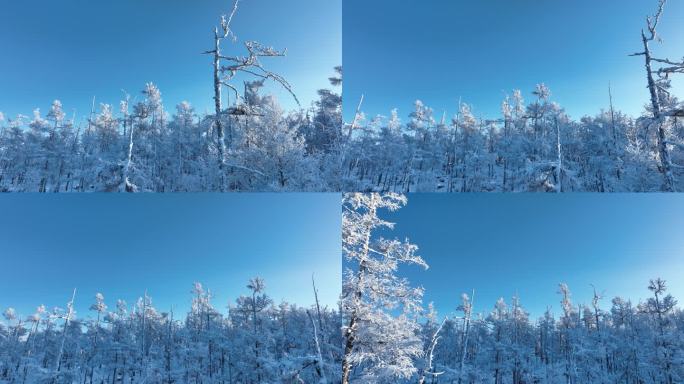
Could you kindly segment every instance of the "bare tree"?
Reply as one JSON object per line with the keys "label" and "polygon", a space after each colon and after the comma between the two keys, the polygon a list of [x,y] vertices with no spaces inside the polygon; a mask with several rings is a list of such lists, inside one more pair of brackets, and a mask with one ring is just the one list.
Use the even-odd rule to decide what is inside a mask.
{"label": "bare tree", "polygon": [[[671,192],[675,192],[675,183],[672,171],[673,167],[670,154],[667,147],[668,143],[666,137],[665,120],[668,116],[676,115],[678,111],[670,111],[664,110],[660,97],[662,92],[667,93],[667,89],[663,86],[664,82],[656,80],[655,76],[658,75],[660,79],[667,81],[670,74],[677,73],[684,73],[684,59],[679,63],[671,61],[667,59],[659,59],[653,57],[650,45],[652,41],[662,41],[657,32],[657,27],[659,23],[667,0],[659,0],[657,12],[652,16],[647,16],[646,21],[646,30],[642,29],[641,34],[643,47],[643,51],[635,53],[629,56],[644,56],[645,67],[653,117],[651,124],[657,124],[657,147],[660,164],[660,170],[663,174],[664,178],[664,189]],[[660,68],[654,70],[654,63],[661,64]]]}
{"label": "bare tree", "polygon": [[135,192],[137,188],[130,180],[130,175],[132,164],[132,159],[134,143],[133,138],[134,132],[133,117],[130,115],[128,110],[130,101],[130,96],[125,92],[125,99],[121,103],[120,107],[124,117],[124,138],[126,135],[126,126],[128,122],[130,124],[128,135],[129,142],[128,143],[127,157],[123,173],[123,190],[127,192]]}
{"label": "bare tree", "polygon": [[55,373],[59,373],[61,369],[61,365],[62,357],[64,352],[64,348],[67,336],[67,332],[74,312],[74,304],[76,292],[74,288],[71,299],[67,305],[67,310],[64,316],[64,327],[62,333],[62,338],[59,350],[56,361]]}
{"label": "bare tree", "polygon": [[441,331],[448,318],[445,317],[442,322],[432,335],[430,343],[427,349],[426,356],[426,367],[422,371],[419,381],[419,384],[425,384],[427,377],[432,377],[432,383],[434,383],[437,377],[443,374],[443,372],[436,372],[434,365],[434,351],[440,338],[439,334]]}
{"label": "bare tree", "polygon": [[463,311],[464,315],[463,323],[462,336],[462,345],[460,358],[459,365],[458,383],[461,383],[463,378],[463,371],[465,360],[467,353],[469,335],[471,318],[474,300],[475,290],[473,289],[470,299],[467,294],[464,293],[462,296],[462,303],[457,309]]}
{"label": "bare tree", "polygon": [[349,129],[347,135],[347,143],[351,142],[352,135],[354,130],[358,128],[358,124],[363,118],[363,114],[361,111],[362,106],[364,98],[364,95],[362,94],[356,110],[354,118],[352,122],[349,126]]}
{"label": "bare tree", "polygon": [[[225,156],[226,148],[224,127],[221,119],[222,113],[222,87],[225,86],[234,92],[236,98],[234,107],[228,109],[228,115],[248,115],[253,114],[240,102],[242,98],[238,89],[230,83],[239,72],[265,80],[269,79],[275,81],[291,94],[299,106],[299,101],[293,91],[291,86],[283,76],[267,70],[259,60],[264,57],[285,57],[287,50],[279,51],[255,41],[245,41],[244,46],[247,51],[247,55],[229,56],[222,54],[221,43],[224,39],[230,39],[236,42],[237,38],[231,28],[231,23],[237,11],[240,0],[235,0],[229,16],[221,15],[220,27],[214,27],[214,48],[203,53],[213,55],[213,75],[215,122],[218,143],[217,144],[218,152],[219,168],[223,169],[225,165]],[[232,133],[228,126],[228,144],[232,143]]]}
{"label": "bare tree", "polygon": [[316,354],[317,360],[315,360],[316,371],[320,379],[320,382],[323,383],[327,382],[324,371],[323,364],[323,360],[317,327],[311,312],[308,309],[306,312],[308,316],[312,326],[313,332],[313,339],[316,350]]}

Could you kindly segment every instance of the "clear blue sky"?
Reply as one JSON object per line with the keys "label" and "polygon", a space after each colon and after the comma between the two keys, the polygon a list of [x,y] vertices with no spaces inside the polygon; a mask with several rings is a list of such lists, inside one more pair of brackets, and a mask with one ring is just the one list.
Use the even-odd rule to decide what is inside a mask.
{"label": "clear blue sky", "polygon": [[[642,59],[626,56],[641,49],[640,31],[645,22],[645,16],[655,11],[657,0],[596,1],[526,0],[511,1],[499,0],[464,1],[429,0],[401,2],[390,0],[345,0],[343,8],[343,43],[345,75],[345,118],[351,120],[361,93],[365,94],[364,109],[370,117],[376,114],[388,115],[395,106],[405,121],[417,98],[433,107],[438,118],[445,109],[449,118],[456,112],[459,99],[472,105],[477,116],[500,117],[500,105],[505,93],[518,88],[529,101],[535,84],[545,82],[550,88],[554,97],[574,118],[597,113],[608,106],[608,83],[612,82],[615,107],[629,114],[639,114],[648,98]],[[665,43],[653,45],[657,54],[675,59],[684,56],[684,1],[669,0],[659,31]],[[676,93],[683,97],[684,81],[676,81]]]}
{"label": "clear blue sky", "polygon": [[168,311],[171,306],[184,313],[189,307],[193,282],[199,281],[215,293],[214,306],[225,314],[227,302],[249,292],[245,287],[249,278],[259,275],[265,279],[268,292],[277,304],[283,299],[304,306],[314,303],[310,274],[315,273],[321,302],[335,308],[341,288],[340,237],[340,194],[152,194],[130,195],[104,194],[80,195],[50,195],[22,194],[1,196],[0,203],[0,308],[14,306],[21,315],[28,315],[40,304],[64,307],[74,287],[78,289],[76,304],[80,316],[89,315],[87,309],[97,291],[103,293],[109,306],[113,308],[117,298],[125,299],[130,305],[147,289],[158,309]]}
{"label": "clear blue sky", "polygon": [[[2,7],[3,20],[0,24],[0,109],[8,118],[20,113],[29,115],[36,106],[46,113],[53,99],[61,99],[69,115],[74,107],[82,118],[89,113],[92,97],[96,95],[96,101],[118,105],[123,89],[132,95],[139,95],[146,82],[154,82],[160,87],[167,110],[174,111],[177,103],[187,99],[202,113],[212,105],[211,57],[199,53],[213,48],[213,30],[221,14],[228,13],[233,0],[115,0],[101,1],[79,0],[33,0],[5,2]],[[305,107],[317,96],[315,90],[326,87],[334,66],[341,64],[341,0],[242,0],[234,22],[234,30],[240,40],[256,40],[280,49],[288,47],[288,57],[263,60],[266,67],[287,77]],[[287,109],[296,107],[290,96],[274,86],[269,87]],[[227,41],[223,51],[227,54],[240,54],[244,52],[239,45],[229,45]]]}
{"label": "clear blue sky", "polygon": [[684,267],[684,215],[684,196],[659,194],[574,194],[552,195],[530,194],[464,194],[457,196],[437,194],[410,194],[407,206],[394,213],[383,212],[384,218],[397,223],[394,231],[387,233],[387,237],[408,238],[419,247],[419,253],[431,267],[427,271],[413,267],[401,267],[402,275],[425,288],[425,303],[433,300],[441,316],[453,313],[460,301],[460,294],[476,289],[475,306],[477,312],[489,313],[498,297],[504,297],[509,305],[511,296],[518,292],[524,306],[535,320],[549,305],[558,316],[560,297],[557,293],[559,282],[568,282],[576,303],[590,304],[593,284],[607,295],[601,304],[605,310],[610,308],[610,300],[615,296],[630,298],[635,304],[650,295],[647,287],[649,278],[662,277],[668,281],[670,293],[684,303],[684,283],[681,278]]}

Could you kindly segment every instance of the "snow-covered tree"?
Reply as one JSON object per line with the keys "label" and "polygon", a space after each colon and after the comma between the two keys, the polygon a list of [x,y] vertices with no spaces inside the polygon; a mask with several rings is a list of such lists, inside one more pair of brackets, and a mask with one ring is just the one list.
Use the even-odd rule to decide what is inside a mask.
{"label": "snow-covered tree", "polygon": [[395,211],[406,203],[406,198],[398,194],[366,194],[353,193],[344,195],[342,228],[343,254],[349,266],[345,272],[342,299],[342,307],[345,324],[343,331],[345,339],[342,378],[344,384],[358,380],[365,382],[393,382],[398,379],[407,379],[418,372],[413,360],[423,353],[422,343],[417,334],[419,326],[417,321],[421,311],[422,288],[412,288],[407,280],[398,276],[397,271],[401,264],[413,264],[427,268],[427,264],[416,253],[417,247],[407,241],[388,240],[378,235],[377,231],[383,228],[392,228],[393,224],[380,218],[381,210]]}

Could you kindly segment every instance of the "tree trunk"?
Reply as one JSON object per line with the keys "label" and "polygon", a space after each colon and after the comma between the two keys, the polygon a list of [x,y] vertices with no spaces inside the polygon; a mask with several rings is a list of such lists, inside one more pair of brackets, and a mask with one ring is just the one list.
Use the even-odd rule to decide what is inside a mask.
{"label": "tree trunk", "polygon": [[[352,368],[351,362],[349,360],[356,341],[356,335],[355,330],[358,323],[358,314],[355,308],[350,315],[349,324],[345,334],[345,347],[342,365],[343,370],[342,379],[342,384],[349,384],[349,380]],[[366,270],[365,262],[363,260],[359,265],[359,269],[357,273],[358,279],[358,283],[354,293],[354,299],[358,306],[362,298],[361,283]],[[368,223],[366,230],[363,249],[363,253],[366,257],[369,251],[371,231],[371,223]],[[369,208],[368,216],[372,217],[375,216],[376,206],[374,205]]]}
{"label": "tree trunk", "polygon": [[223,170],[225,159],[225,142],[224,131],[221,119],[222,105],[220,71],[220,38],[217,27],[215,30],[215,46],[213,60],[213,76],[214,94],[215,116],[215,125],[217,132],[217,144],[219,169]]}
{"label": "tree trunk", "polygon": [[656,84],[653,76],[652,65],[652,58],[649,44],[649,40],[642,30],[642,40],[644,48],[645,68],[646,68],[648,85],[654,121],[657,125],[657,148],[659,157],[661,174],[663,172],[664,182],[664,190],[668,192],[675,192],[675,187],[674,178],[672,172],[672,164],[670,155],[667,146],[665,130]]}

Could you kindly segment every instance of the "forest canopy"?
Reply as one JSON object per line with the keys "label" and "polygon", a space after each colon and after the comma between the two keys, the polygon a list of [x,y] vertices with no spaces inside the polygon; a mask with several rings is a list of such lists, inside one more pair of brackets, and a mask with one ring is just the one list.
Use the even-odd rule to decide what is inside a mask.
{"label": "forest canopy", "polygon": [[74,301],[83,300],[75,292],[64,308],[39,305],[33,315],[23,316],[10,307],[3,311],[4,322],[0,324],[0,382],[100,383],[255,383],[276,382],[299,383],[338,383],[341,339],[338,311],[319,305],[315,285],[314,289],[315,305],[302,307],[286,302],[277,303],[266,293],[264,280],[257,277],[249,280],[246,292],[227,305],[227,311],[213,305],[211,291],[198,282],[192,286],[190,310],[185,314],[156,308],[147,292],[131,305],[122,300],[107,302],[103,294],[98,293],[92,298],[88,316],[75,316]]}

